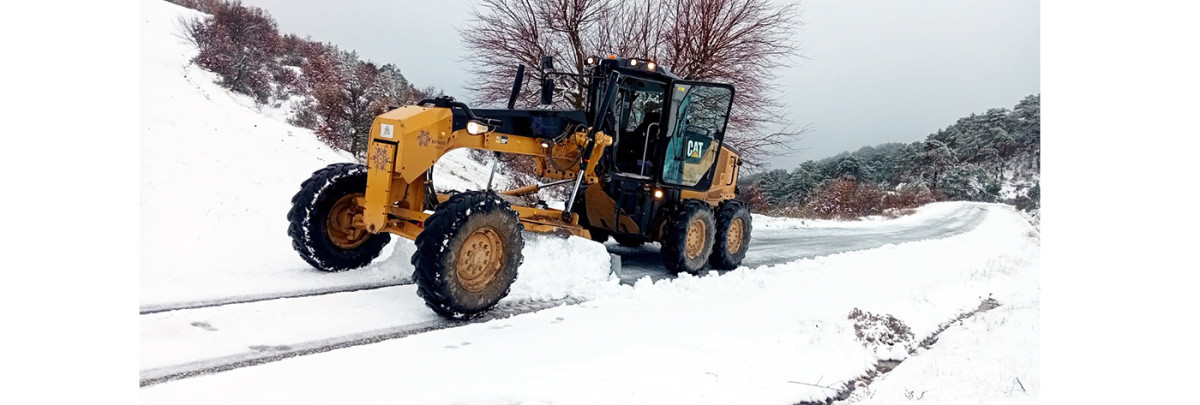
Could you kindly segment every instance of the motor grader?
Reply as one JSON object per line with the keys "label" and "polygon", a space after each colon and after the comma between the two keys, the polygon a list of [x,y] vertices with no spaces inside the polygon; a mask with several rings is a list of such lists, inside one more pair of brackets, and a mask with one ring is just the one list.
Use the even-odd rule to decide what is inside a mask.
{"label": "motor grader", "polygon": [[[587,110],[513,109],[526,74],[519,65],[507,109],[474,109],[449,97],[422,100],[418,104],[391,109],[373,120],[365,164],[337,163],[314,172],[293,198],[288,232],[299,255],[318,270],[339,271],[366,266],[377,256],[393,234],[416,241],[412,261],[418,293],[432,310],[447,318],[464,319],[486,312],[506,296],[523,260],[523,231],[572,235],[604,242],[611,236],[624,246],[659,242],[663,264],[669,271],[696,273],[707,267],[732,270],[741,263],[750,243],[751,217],[746,206],[736,198],[740,159],[738,152],[722,143],[735,89],[731,85],[685,80],[648,59],[587,57],[585,74],[554,72],[552,58],[544,57],[540,62],[541,104],[552,105],[556,78],[573,77],[584,86]],[[549,181],[501,191],[493,190],[490,177],[487,189],[439,194],[434,187],[434,168],[440,157],[458,147],[534,157],[536,175]],[[527,203],[540,189],[567,186],[563,210],[551,208],[543,201]]]}

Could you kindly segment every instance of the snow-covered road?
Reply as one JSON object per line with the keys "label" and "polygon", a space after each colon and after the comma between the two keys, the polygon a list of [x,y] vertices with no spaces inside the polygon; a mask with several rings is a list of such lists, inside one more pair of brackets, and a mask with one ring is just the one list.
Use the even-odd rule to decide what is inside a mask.
{"label": "snow-covered road", "polygon": [[[175,311],[142,315],[143,380],[155,380],[171,375],[301,351],[309,347],[360,340],[415,329],[452,327],[425,308],[411,284],[369,290],[265,300]],[[953,236],[974,229],[987,215],[984,206],[969,204],[934,204],[911,217],[877,222],[816,222],[758,216],[759,221],[768,221],[761,230],[755,230],[744,268],[780,264],[813,257],[915,241]],[[655,280],[676,278],[662,267],[656,243],[637,248],[625,248],[610,242],[605,247],[622,257],[621,283],[630,285],[645,277]],[[574,284],[569,276],[543,273],[520,276],[516,300],[507,300],[508,304],[560,300],[567,296],[538,296],[548,290],[560,290],[560,285],[547,286],[542,282]],[[570,244],[592,244],[576,237],[568,241],[526,233],[539,246],[557,242],[565,245],[549,250],[569,251]],[[551,262],[555,260],[531,256],[534,262]],[[538,249],[531,252],[535,255],[548,249]]]}
{"label": "snow-covered road", "polygon": [[[906,358],[905,348],[864,346],[855,336],[855,322],[845,316],[853,308],[894,315],[912,329],[916,342],[989,296],[1004,304],[1025,307],[1036,302],[1039,253],[1036,232],[1010,208],[997,205],[946,203],[926,207],[911,217],[875,223],[845,223],[838,232],[883,238],[921,224],[939,223],[949,236],[737,270],[723,274],[626,284],[596,268],[572,275],[568,257],[606,255],[600,245],[581,240],[546,237],[532,241],[539,264],[518,279],[525,283],[505,305],[573,298],[579,303],[475,323],[447,325],[425,309],[409,286],[142,315],[142,372],[213,359],[245,359],[256,356],[279,361],[147,386],[142,395],[146,403],[314,402],[377,403],[787,403],[821,400],[835,396],[846,382],[859,377],[881,359]],[[1020,380],[1027,390],[981,391],[969,395],[1037,397],[1036,368],[1036,342],[1022,341],[1003,353],[1005,379]],[[1019,323],[1036,329],[1036,310],[1022,313]],[[764,223],[764,233],[797,224]],[[346,344],[347,338],[369,343],[392,338],[372,345]],[[790,229],[801,238],[812,229]],[[761,249],[784,250],[780,245],[764,245]],[[797,250],[792,253],[802,257],[812,252]],[[903,364],[894,373],[908,375]],[[815,229],[830,224],[805,224]]]}
{"label": "snow-covered road", "polygon": [[[367,344],[445,329],[466,327],[483,321],[493,325],[499,319],[562,305],[571,305],[592,300],[639,295],[629,289],[631,284],[649,285],[652,280],[657,288],[690,290],[698,279],[728,279],[728,272],[671,280],[658,262],[656,247],[625,248],[609,243],[608,249],[630,259],[619,278],[595,272],[595,265],[581,267],[581,273],[569,275],[571,267],[559,265],[569,256],[590,254],[592,261],[602,257],[600,245],[578,238],[565,239],[528,234],[533,248],[526,251],[534,262],[497,314],[469,324],[444,321],[426,309],[411,285],[173,311],[141,316],[142,384],[156,384],[177,379]],[[757,228],[745,266],[733,272],[751,272],[843,252],[877,248],[923,240],[949,238],[977,229],[997,207],[979,204],[945,203],[924,207],[912,216],[883,221],[843,222],[806,221],[761,217],[762,229]],[[945,320],[933,316],[929,324]]]}
{"label": "snow-covered road", "polygon": [[[755,223],[750,248],[742,264],[751,268],[785,263],[800,259],[881,247],[885,245],[948,237],[972,230],[985,219],[987,212],[983,207],[975,205],[955,205],[943,207],[935,212],[927,210],[920,217],[876,222],[851,222],[839,224],[831,221],[804,221],[795,219],[773,218],[755,215],[755,221],[771,221],[760,227]],[[621,280],[630,284],[647,275],[655,280],[675,277],[662,267],[658,244],[649,244],[634,248],[622,246],[611,240],[605,244],[608,251],[621,257]]]}

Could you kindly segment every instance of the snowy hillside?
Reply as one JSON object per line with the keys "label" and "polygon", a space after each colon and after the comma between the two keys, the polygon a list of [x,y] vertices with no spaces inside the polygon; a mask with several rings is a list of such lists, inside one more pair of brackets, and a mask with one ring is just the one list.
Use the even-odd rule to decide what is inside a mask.
{"label": "snowy hillside", "polygon": [[[197,50],[179,35],[178,19],[202,14],[161,0],[143,0],[141,26],[141,190],[140,201],[142,246],[141,301],[142,306],[249,294],[395,281],[407,278],[411,271],[408,261],[413,245],[408,241],[393,242],[394,248],[385,248],[382,260],[395,251],[395,260],[353,272],[326,274],[313,270],[292,251],[285,218],[293,195],[312,172],[332,163],[354,160],[348,153],[333,150],[317,140],[312,132],[269,117],[282,115],[277,111],[261,111],[249,97],[229,92],[215,84],[217,76],[190,63]],[[437,169],[438,187],[463,189],[486,181],[488,168],[469,159],[463,149],[441,160]],[[496,180],[499,187],[508,186],[503,177]]]}
{"label": "snowy hillside", "polygon": [[[380,259],[366,268],[337,273],[314,271],[292,251],[285,216],[298,185],[316,169],[353,158],[323,145],[311,132],[279,121],[280,111],[263,111],[249,99],[215,86],[216,77],[188,62],[195,50],[177,34],[176,20],[197,13],[160,0],[142,0],[141,263],[140,367],[142,403],[195,403],[636,404],[829,403],[1037,403],[1041,387],[1039,374],[1040,234],[1009,205],[956,202],[929,204],[900,219],[873,218],[852,222],[803,220],[755,215],[748,258],[738,270],[676,276],[661,269],[656,244],[637,247],[526,233],[524,261],[510,295],[488,316],[469,322],[446,321],[427,309],[410,282],[412,242],[396,237]],[[481,188],[489,169],[461,152],[443,158],[435,172],[439,188]],[[617,272],[610,271],[610,252],[628,260]]]}

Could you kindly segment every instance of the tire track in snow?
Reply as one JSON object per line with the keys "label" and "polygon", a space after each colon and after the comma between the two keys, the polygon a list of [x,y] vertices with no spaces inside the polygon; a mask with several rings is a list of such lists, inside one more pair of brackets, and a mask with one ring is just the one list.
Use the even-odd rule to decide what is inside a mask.
{"label": "tire track in snow", "polygon": [[542,310],[565,305],[573,305],[583,302],[578,299],[568,298],[557,300],[504,304],[477,318],[465,321],[457,321],[441,319],[413,324],[403,325],[371,331],[283,346],[266,346],[256,347],[254,352],[244,353],[145,370],[140,373],[140,388],[165,382],[227,371],[281,360],[396,339],[438,330],[460,327]]}
{"label": "tire track in snow", "polygon": [[139,307],[139,314],[144,315],[179,310],[203,308],[290,298],[298,298],[340,293],[363,291],[412,284],[412,280],[409,277],[394,281],[387,281],[322,288],[294,291],[244,295],[213,299],[209,299],[160,304],[153,304]]}

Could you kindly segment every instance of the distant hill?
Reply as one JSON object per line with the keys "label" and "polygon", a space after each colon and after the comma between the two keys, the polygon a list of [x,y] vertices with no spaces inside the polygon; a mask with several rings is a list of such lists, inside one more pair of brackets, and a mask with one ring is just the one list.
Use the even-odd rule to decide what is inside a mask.
{"label": "distant hill", "polygon": [[845,218],[884,213],[891,208],[908,208],[933,200],[961,200],[1010,203],[1027,210],[1037,209],[1040,195],[1040,95],[1031,95],[1022,100],[1012,109],[998,108],[961,118],[955,123],[928,136],[925,140],[909,144],[893,143],[864,147],[854,152],[846,152],[826,159],[806,161],[790,171],[780,169],[748,176],[743,181],[744,195],[756,212],[800,217]]}

